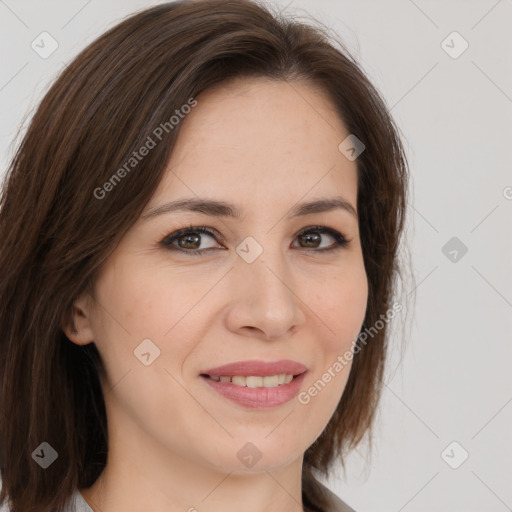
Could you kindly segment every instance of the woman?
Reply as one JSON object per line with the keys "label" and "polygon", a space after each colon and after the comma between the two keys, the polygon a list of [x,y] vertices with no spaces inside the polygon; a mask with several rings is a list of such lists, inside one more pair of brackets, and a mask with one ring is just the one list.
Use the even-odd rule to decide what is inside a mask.
{"label": "woman", "polygon": [[403,229],[408,170],[399,135],[381,97],[346,50],[330,41],[322,30],[281,17],[248,0],[203,0],[166,3],[133,15],[94,41],[66,68],[43,99],[9,169],[2,192],[0,216],[1,435],[0,446],[2,489],[0,501],[13,512],[150,510],[347,511],[353,510],[317,480],[359,443],[371,427],[382,384],[388,319],[392,308],[399,240]]}

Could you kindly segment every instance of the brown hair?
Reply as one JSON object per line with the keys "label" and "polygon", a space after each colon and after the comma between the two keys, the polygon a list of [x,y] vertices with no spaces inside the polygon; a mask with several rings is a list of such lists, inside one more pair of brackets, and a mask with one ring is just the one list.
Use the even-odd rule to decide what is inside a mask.
{"label": "brown hair", "polygon": [[[97,273],[125,233],[133,225],[156,190],[179,132],[179,124],[138,164],[136,169],[109,191],[108,201],[98,200],[94,191],[107,182],[162,122],[168,121],[178,108],[207,89],[235,77],[264,77],[275,80],[306,80],[324,88],[349,132],[356,135],[367,147],[357,159],[360,236],[369,286],[369,296],[363,328],[371,327],[390,307],[398,269],[398,247],[404,223],[408,169],[398,131],[381,97],[340,41],[329,40],[328,31],[272,13],[266,8],[249,0],[190,0],[162,4],[134,14],[95,40],[66,67],[42,100],[15,155],[5,178],[0,207],[0,467],[2,482],[0,504],[9,499],[12,512],[61,511],[74,490],[91,486],[104,468],[108,451],[105,408],[99,377],[102,361],[94,343],[81,347],[70,341],[62,330],[63,321],[70,318],[73,301],[85,291],[90,291]],[[343,462],[343,455],[356,446],[371,427],[382,386],[387,333],[385,325],[354,357],[351,372],[339,405],[324,431],[304,453],[304,476],[316,470],[326,475],[333,462]],[[44,471],[33,459],[33,451],[44,441],[57,451],[58,459]]]}

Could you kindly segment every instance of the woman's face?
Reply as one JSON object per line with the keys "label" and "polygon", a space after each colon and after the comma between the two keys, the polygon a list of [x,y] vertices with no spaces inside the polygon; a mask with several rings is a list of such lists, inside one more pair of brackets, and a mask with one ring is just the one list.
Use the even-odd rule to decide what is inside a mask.
{"label": "woman's face", "polygon": [[[94,301],[83,295],[76,304],[84,314],[74,317],[79,334],[71,337],[82,343],[94,341],[105,363],[107,379],[103,382],[110,434],[143,450],[146,458],[157,454],[226,471],[245,471],[280,468],[298,460],[324,429],[340,400],[351,368],[350,360],[340,369],[335,364],[353,345],[365,317],[368,292],[356,214],[357,196],[356,162],[348,160],[337,147],[349,135],[326,97],[317,89],[303,83],[255,79],[232,82],[199,95],[197,106],[181,121],[180,134],[162,182],[144,213],[171,202],[188,199],[230,203],[242,216],[227,216],[224,207],[202,211],[174,210],[140,219],[124,237],[95,280]],[[264,380],[272,389],[261,389],[264,379],[248,379],[249,389],[202,376],[207,370],[238,361],[273,362],[290,359],[307,370],[299,379],[278,387],[279,377]],[[300,368],[240,368],[228,374],[260,377],[283,373],[299,374]],[[299,206],[322,199],[343,201],[350,206],[317,211]],[[191,225],[191,232],[173,240],[168,236]],[[345,246],[337,243],[336,232],[349,241]],[[205,227],[209,233],[198,233],[198,226]],[[307,392],[316,383],[316,391]]]}

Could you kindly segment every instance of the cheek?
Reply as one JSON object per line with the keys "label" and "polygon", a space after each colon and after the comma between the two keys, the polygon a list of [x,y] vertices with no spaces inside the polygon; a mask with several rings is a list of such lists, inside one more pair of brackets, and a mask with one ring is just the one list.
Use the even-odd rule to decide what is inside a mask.
{"label": "cheek", "polygon": [[[115,270],[105,274],[98,288],[98,302],[102,305],[98,309],[98,316],[94,319],[95,333],[95,340],[106,367],[108,378],[108,385],[112,386],[130,371],[130,380],[135,379],[139,371],[147,372],[147,376],[141,380],[138,386],[139,392],[153,387],[156,378],[169,385],[170,376],[166,369],[181,381],[181,367],[194,348],[196,342],[205,326],[201,320],[205,313],[204,308],[207,302],[201,300],[205,293],[205,283],[199,278],[195,284],[185,275],[175,274],[169,279],[170,270],[146,266],[138,267],[123,265],[119,260],[115,266]],[[148,367],[143,364],[143,354],[151,353],[146,358],[153,361]]]}
{"label": "cheek", "polygon": [[143,365],[134,352],[143,340],[150,339],[160,349],[162,334],[172,326],[171,321],[175,316],[170,307],[164,312],[163,304],[174,304],[162,296],[162,286],[155,278],[150,276],[139,267],[129,266],[120,258],[104,269],[96,285],[95,309],[91,324],[94,340],[105,364],[110,383],[114,383],[127,372],[136,370]]}
{"label": "cheek", "polygon": [[176,323],[197,300],[196,296],[205,290],[191,291],[190,283],[186,283],[184,278],[180,278],[179,274],[171,276],[170,270],[147,265],[135,258],[129,259],[120,257],[116,262],[111,264],[98,281],[97,290],[99,309],[99,316],[94,323],[103,330],[116,331],[109,333],[115,341],[119,338],[119,332],[124,338],[129,337],[132,343],[145,338],[160,340],[171,330]]}
{"label": "cheek", "polygon": [[[191,290],[183,280],[174,279],[172,287],[154,268],[136,272],[118,262],[102,278],[97,287],[98,308],[94,317],[95,340],[106,367],[107,379],[103,388],[109,391],[106,401],[110,411],[116,411],[111,418],[112,423],[127,416],[142,428],[150,430],[154,436],[161,435],[158,425],[166,425],[166,429],[178,436],[183,436],[179,422],[175,421],[176,411],[193,411],[196,415],[202,411],[185,390],[180,371],[180,367],[193,347],[194,339],[194,324],[197,330],[197,320],[194,316],[197,308],[193,307],[204,293],[204,289]],[[186,295],[180,292],[187,289]]]}
{"label": "cheek", "polygon": [[366,312],[368,296],[368,283],[364,268],[357,268],[353,272],[347,273],[338,279],[332,279],[322,287],[321,291],[316,294],[317,314],[324,322],[328,331],[331,335],[328,339],[330,340],[329,346],[333,349],[340,349],[350,345],[358,335],[362,326]]}
{"label": "cheek", "polygon": [[317,418],[313,429],[322,430],[335,411],[346,385],[351,370],[354,345],[363,323],[366,312],[368,293],[368,283],[364,268],[354,268],[353,272],[348,273],[336,280],[331,280],[315,298],[317,306],[315,312],[322,321],[324,327],[321,332],[326,333],[317,340],[317,346],[322,348],[309,380],[305,385],[303,393],[299,397],[299,402],[307,407],[313,407],[316,412],[311,416]]}

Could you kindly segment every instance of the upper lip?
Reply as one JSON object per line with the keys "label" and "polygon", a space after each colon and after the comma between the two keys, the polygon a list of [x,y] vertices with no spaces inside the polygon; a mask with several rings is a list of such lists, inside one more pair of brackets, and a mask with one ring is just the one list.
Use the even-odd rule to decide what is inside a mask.
{"label": "upper lip", "polygon": [[258,360],[247,360],[245,361],[239,361],[202,371],[201,374],[205,374],[211,376],[269,376],[279,374],[290,374],[297,375],[303,373],[308,370],[306,366],[298,362],[290,360],[281,360],[273,362],[269,362]]}

